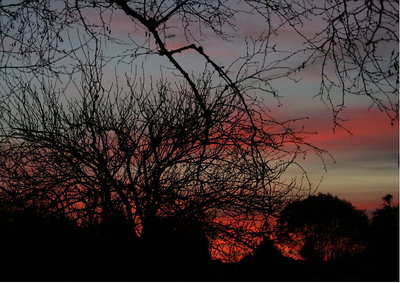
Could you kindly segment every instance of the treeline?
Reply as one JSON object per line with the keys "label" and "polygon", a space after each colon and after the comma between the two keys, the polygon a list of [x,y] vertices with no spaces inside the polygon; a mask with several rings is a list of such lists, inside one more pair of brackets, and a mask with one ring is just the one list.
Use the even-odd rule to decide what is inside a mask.
{"label": "treeline", "polygon": [[[367,217],[365,211],[355,209],[351,203],[329,194],[318,194],[299,201],[295,201],[286,206],[281,212],[278,221],[277,233],[278,237],[274,242],[283,244],[283,253],[290,251],[302,260],[289,259],[278,253],[278,249],[267,239],[254,253],[243,260],[242,264],[251,270],[252,279],[259,280],[287,281],[399,281],[399,205],[393,205],[393,195],[387,195],[383,197],[383,203],[380,208],[374,211],[371,218]],[[269,262],[269,272],[261,271],[265,261]]]}
{"label": "treeline", "polygon": [[[132,238],[129,224],[122,215],[115,215],[106,222],[84,227],[74,220],[61,215],[54,215],[31,204],[23,209],[9,209],[4,203],[0,209],[1,281],[188,281],[399,281],[399,207],[392,204],[392,196],[388,195],[383,198],[384,202],[380,208],[373,212],[372,218],[368,219],[364,212],[357,210],[348,202],[328,194],[318,194],[289,204],[281,211],[275,230],[275,238],[266,237],[253,252],[244,257],[240,262],[226,263],[211,259],[209,240],[194,219],[183,219],[178,223],[167,218],[159,219],[152,237]],[[301,259],[296,260],[286,256],[290,249],[295,249]]]}

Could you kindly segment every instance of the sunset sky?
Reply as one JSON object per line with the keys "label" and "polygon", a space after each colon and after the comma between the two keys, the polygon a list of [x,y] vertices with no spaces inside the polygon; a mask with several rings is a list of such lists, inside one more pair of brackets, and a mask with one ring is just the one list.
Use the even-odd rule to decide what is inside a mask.
{"label": "sunset sky", "polygon": [[[392,194],[397,204],[399,195],[398,164],[398,121],[392,125],[390,120],[385,114],[374,107],[370,108],[370,101],[364,97],[347,97],[346,108],[342,113],[341,117],[349,121],[341,123],[349,132],[339,128],[333,129],[334,125],[330,111],[315,94],[318,92],[320,71],[318,63],[305,69],[297,78],[302,78],[297,84],[287,80],[278,80],[274,86],[279,90],[282,97],[279,102],[267,94],[258,93],[267,103],[273,116],[285,119],[308,117],[304,122],[306,131],[319,133],[309,138],[314,144],[329,151],[336,160],[326,159],[327,170],[325,173],[322,162],[313,157],[307,158],[303,164],[308,171],[312,182],[316,185],[323,178],[317,192],[331,193],[352,202],[357,208],[371,211],[380,207],[384,194]],[[237,32],[227,31],[235,36],[229,41],[224,41],[211,34],[207,34],[207,40],[201,42],[204,49],[215,61],[224,65],[228,65],[245,52],[245,38],[256,37],[264,27],[261,19],[247,15],[241,15],[235,19]],[[125,15],[116,13],[111,21],[112,32],[119,36],[125,36],[129,33],[135,34],[136,39],[144,39],[140,29],[135,31],[132,23]],[[281,50],[289,50],[302,47],[302,40],[289,30],[284,30],[273,39]],[[181,64],[195,71],[204,67],[204,59],[193,52],[187,51],[175,56]],[[154,55],[144,59],[145,72],[158,79],[160,66],[170,66],[164,58]],[[177,48],[189,44],[177,28],[168,32],[174,36],[168,39],[167,45],[171,48]],[[314,32],[320,23],[316,22],[311,25],[303,27],[309,32]],[[129,67],[119,66],[121,68],[129,72]]]}
{"label": "sunset sky", "polygon": [[[323,162],[311,156],[304,160],[303,164],[315,186],[322,180],[318,188],[318,192],[331,193],[352,202],[359,209],[373,210],[380,207],[383,195],[392,194],[397,204],[399,198],[398,159],[399,148],[398,144],[399,136],[398,120],[392,124],[389,118],[375,107],[371,107],[371,100],[362,96],[346,97],[346,108],[341,114],[341,118],[346,119],[342,124],[349,132],[334,126],[330,109],[325,106],[319,97],[315,97],[319,89],[320,75],[320,67],[317,61],[314,65],[308,66],[297,75],[298,83],[283,79],[272,82],[281,97],[279,101],[269,94],[259,93],[253,94],[264,99],[271,111],[271,116],[283,119],[290,119],[308,117],[308,121],[304,119],[305,131],[318,133],[309,137],[310,142],[329,151],[335,159],[326,158],[327,171],[325,172]],[[250,14],[242,13],[233,19],[237,30],[229,29],[225,31],[233,36],[227,40],[222,40],[207,30],[203,30],[204,36],[201,42],[205,52],[217,63],[227,67],[246,52],[245,40],[258,37],[265,27],[263,19],[254,13]],[[171,64],[163,57],[155,55],[141,57],[130,64],[114,61],[105,67],[103,79],[112,83],[117,75],[121,81],[125,75],[132,76],[136,68],[140,69],[142,65],[147,76],[155,80],[161,77],[159,69],[163,69],[163,76],[169,77],[173,72]],[[147,37],[140,25],[134,23],[122,11],[115,11],[108,19],[112,36],[129,42],[131,38],[138,42],[145,42]],[[291,30],[284,28],[271,39],[271,46],[275,44],[278,51],[301,49],[304,41]],[[189,72],[201,72],[205,65],[204,58],[189,50],[174,56]],[[178,48],[188,44],[178,22],[171,18],[167,32],[169,36],[166,45],[170,48]],[[105,56],[113,56],[129,51],[132,46],[105,43],[103,47]],[[323,23],[318,20],[302,27],[303,34],[316,32]],[[98,22],[98,14],[94,8],[82,12],[88,22]],[[82,34],[79,30],[68,34],[71,41],[77,41]],[[272,54],[267,60],[273,61],[286,53],[282,52],[277,55]],[[294,57],[288,63],[296,64],[301,57]],[[150,44],[154,44],[154,40],[150,38]],[[70,64],[67,60],[63,64]],[[232,72],[236,71],[233,65]]]}
{"label": "sunset sky", "polygon": [[[126,276],[133,279],[172,278],[187,273],[199,279],[286,279],[348,278],[353,279],[398,278],[398,236],[394,222],[398,217],[399,191],[399,122],[398,7],[390,1],[290,0],[208,0],[20,1],[0,0],[0,204],[0,228],[7,227],[0,239],[12,243],[3,258],[10,266],[24,258],[21,266],[32,273],[42,271],[44,265],[54,274],[75,277],[82,271],[88,275]],[[40,255],[37,264],[33,264],[30,255]],[[148,273],[149,268],[163,272]],[[51,261],[61,254],[61,261]]]}

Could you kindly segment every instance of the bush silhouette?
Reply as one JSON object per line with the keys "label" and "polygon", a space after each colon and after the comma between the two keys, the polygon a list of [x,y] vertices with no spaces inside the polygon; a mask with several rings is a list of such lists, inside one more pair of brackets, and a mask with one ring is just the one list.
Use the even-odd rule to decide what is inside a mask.
{"label": "bush silhouette", "polygon": [[275,263],[281,261],[283,257],[282,253],[275,246],[273,241],[268,238],[270,237],[264,237],[260,244],[256,247],[251,255],[246,256],[243,260],[243,262],[253,263],[260,264],[266,264]]}
{"label": "bush silhouette", "polygon": [[[78,265],[77,257],[82,253],[81,244],[81,234],[79,230],[72,221],[62,216],[47,215],[33,207],[22,209],[0,209],[0,241],[2,257],[0,261],[2,268],[2,278],[7,278],[13,281],[18,280],[56,280],[62,273],[65,279],[71,279],[68,274],[72,276],[77,270],[70,270],[68,266]],[[64,272],[69,269],[69,273]]]}

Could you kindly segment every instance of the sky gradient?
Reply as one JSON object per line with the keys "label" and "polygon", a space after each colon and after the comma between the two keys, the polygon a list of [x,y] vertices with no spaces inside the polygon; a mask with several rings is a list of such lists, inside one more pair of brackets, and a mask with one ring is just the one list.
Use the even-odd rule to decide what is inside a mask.
{"label": "sky gradient", "polygon": [[[322,162],[313,156],[305,159],[303,164],[315,186],[322,180],[318,188],[318,192],[331,193],[352,202],[357,208],[371,211],[380,207],[383,195],[390,194],[394,195],[394,202],[398,204],[399,192],[398,164],[399,142],[398,122],[392,124],[389,118],[370,104],[370,100],[361,96],[346,96],[346,107],[340,116],[346,120],[341,124],[346,130],[334,126],[331,112],[316,95],[320,85],[320,65],[316,62],[297,75],[298,83],[283,79],[275,81],[274,85],[280,92],[281,97],[279,101],[266,93],[254,93],[264,100],[271,111],[271,116],[286,119],[309,117],[304,121],[305,131],[317,133],[308,138],[313,144],[329,151],[336,161],[326,158],[326,172]],[[200,42],[207,54],[216,62],[227,67],[246,52],[245,40],[258,37],[265,27],[262,19],[254,14],[239,14],[234,20],[236,31],[226,30],[234,36],[225,42],[207,30],[203,30],[204,40]],[[145,72],[155,80],[160,77],[160,68],[172,67],[166,59],[157,55],[152,55],[136,61],[136,66],[122,64],[112,65],[104,74],[105,78],[114,79],[115,69],[122,73],[129,73],[143,62]],[[146,36],[143,30],[120,11],[116,11],[110,19],[111,34],[119,38],[133,38],[139,42],[146,41]],[[285,28],[278,33],[271,40],[279,50],[291,50],[302,48],[303,42],[295,32]],[[201,72],[205,65],[204,59],[193,51],[188,50],[174,56],[190,72]],[[189,44],[178,24],[172,17],[166,47],[171,48],[178,48]],[[313,33],[324,23],[314,22],[303,27],[303,33]],[[96,11],[88,10],[86,16],[89,21],[96,22]],[[110,46],[108,50],[110,57],[117,52],[124,52]],[[290,59],[293,64],[302,59],[301,56]],[[271,54],[268,60],[273,61],[279,55]],[[163,76],[168,76],[169,71],[165,68]]]}

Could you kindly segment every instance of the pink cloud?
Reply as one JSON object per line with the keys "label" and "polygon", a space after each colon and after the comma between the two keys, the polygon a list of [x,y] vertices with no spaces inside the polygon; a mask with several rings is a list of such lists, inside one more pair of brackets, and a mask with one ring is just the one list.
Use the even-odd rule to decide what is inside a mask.
{"label": "pink cloud", "polygon": [[398,152],[398,141],[399,137],[398,128],[398,121],[393,126],[388,117],[382,112],[372,109],[352,109],[345,115],[348,121],[343,122],[343,125],[351,134],[345,130],[338,127],[333,131],[333,123],[329,114],[325,113],[320,113],[311,116],[311,120],[307,120],[306,129],[319,133],[309,138],[310,142],[328,149],[329,150],[368,150],[380,150],[391,151],[394,153]]}

